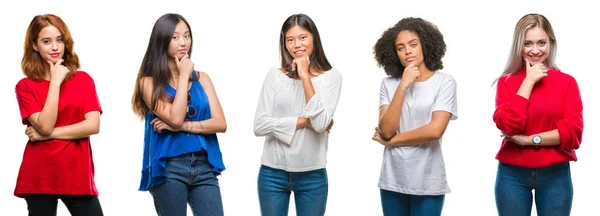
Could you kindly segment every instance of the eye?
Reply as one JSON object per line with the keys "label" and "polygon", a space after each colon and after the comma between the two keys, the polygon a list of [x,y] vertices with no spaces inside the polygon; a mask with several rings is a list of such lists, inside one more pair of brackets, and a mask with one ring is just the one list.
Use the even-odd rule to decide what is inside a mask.
{"label": "eye", "polygon": [[531,42],[526,42],[525,41],[524,46],[528,47],[531,46]]}
{"label": "eye", "polygon": [[542,46],[546,45],[546,42],[545,41],[541,41],[540,43],[539,41],[540,46]]}
{"label": "eye", "polygon": [[180,38],[177,36],[173,36],[172,39],[174,40],[178,40]]}
{"label": "eye", "polygon": [[59,42],[63,42],[63,38],[58,38],[57,41]]}
{"label": "eye", "polygon": [[404,49],[404,47],[400,47],[399,46],[398,51],[403,51]]}
{"label": "eye", "polygon": [[411,48],[412,46],[413,48],[417,47],[417,46],[416,42],[415,44],[411,44]]}
{"label": "eye", "polygon": [[285,41],[290,42],[294,41],[292,40],[294,39],[288,39]]}
{"label": "eye", "polygon": [[187,39],[191,38],[190,37],[190,35],[185,35],[184,37]]}
{"label": "eye", "polygon": [[45,39],[46,40],[42,40],[42,43],[47,44],[49,44],[50,41]]}
{"label": "eye", "polygon": [[308,37],[305,36],[302,36],[301,39],[304,40]]}

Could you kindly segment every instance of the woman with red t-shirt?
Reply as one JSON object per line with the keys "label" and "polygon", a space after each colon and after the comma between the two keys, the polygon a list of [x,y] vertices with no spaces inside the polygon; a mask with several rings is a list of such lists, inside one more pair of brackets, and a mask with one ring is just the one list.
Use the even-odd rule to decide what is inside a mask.
{"label": "woman with red t-shirt", "polygon": [[500,216],[507,215],[513,216],[530,215],[533,199],[532,190],[535,190],[535,202],[538,215],[570,215],[573,196],[573,187],[571,178],[569,161],[577,161],[575,151],[581,144],[583,128],[582,103],[577,82],[573,77],[560,71],[555,64],[556,40],[551,24],[542,14],[528,14],[520,19],[515,28],[512,50],[506,68],[497,83],[496,106],[493,119],[504,138],[501,148],[496,157],[499,161],[495,190],[496,206]]}
{"label": "woman with red t-shirt", "polygon": [[73,40],[65,23],[57,16],[50,14],[35,16],[27,29],[23,57],[21,65],[23,72],[27,77],[19,81],[16,86],[16,93],[23,124],[27,125],[26,134],[29,138],[25,150],[18,177],[14,195],[26,199],[30,216],[35,215],[56,215],[58,198],[62,200],[72,215],[99,216],[103,215],[94,180],[94,168],[89,136],[99,132],[101,110],[93,79],[85,72],[76,70],[80,67],[78,57],[73,50]]}

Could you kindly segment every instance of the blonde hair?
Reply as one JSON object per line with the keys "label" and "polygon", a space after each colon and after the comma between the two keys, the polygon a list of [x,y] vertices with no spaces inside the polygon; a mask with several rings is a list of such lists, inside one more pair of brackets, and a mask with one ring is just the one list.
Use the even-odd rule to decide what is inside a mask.
{"label": "blonde hair", "polygon": [[505,68],[502,75],[512,75],[516,73],[524,68],[524,62],[522,54],[524,40],[526,31],[533,28],[538,27],[544,30],[547,34],[549,38],[548,46],[549,46],[548,56],[546,60],[547,65],[548,69],[559,69],[555,64],[555,59],[557,47],[556,38],[552,27],[550,23],[547,18],[540,14],[535,14],[531,13],[533,14],[528,14],[522,17],[517,23],[514,31],[512,48]]}

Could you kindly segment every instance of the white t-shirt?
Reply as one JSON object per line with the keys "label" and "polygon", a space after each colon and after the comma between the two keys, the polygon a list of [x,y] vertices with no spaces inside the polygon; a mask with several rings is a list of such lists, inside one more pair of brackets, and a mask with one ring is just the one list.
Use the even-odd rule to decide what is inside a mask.
{"label": "white t-shirt", "polygon": [[[440,139],[418,145],[399,147],[385,147],[379,183],[379,189],[414,195],[441,195],[451,192],[446,179],[445,168]],[[446,111],[452,114],[451,120],[457,119],[457,107],[456,82],[451,75],[438,71],[426,81],[414,83],[406,92],[399,124],[398,133],[414,130],[431,122],[432,112],[437,111]],[[389,105],[400,82],[400,78],[393,78],[389,77],[382,80],[380,94],[380,106]]]}
{"label": "white t-shirt", "polygon": [[[328,143],[328,132],[325,132],[333,117],[340,96],[342,80],[342,76],[336,69],[332,69],[318,76],[311,79],[316,94],[307,102],[301,80],[290,79],[277,68],[272,68],[264,80],[257,107],[254,122],[254,132],[256,136],[265,136],[262,158],[261,163],[266,166],[291,172],[301,172],[325,168]],[[313,128],[306,128],[296,129],[297,117],[309,118]]]}

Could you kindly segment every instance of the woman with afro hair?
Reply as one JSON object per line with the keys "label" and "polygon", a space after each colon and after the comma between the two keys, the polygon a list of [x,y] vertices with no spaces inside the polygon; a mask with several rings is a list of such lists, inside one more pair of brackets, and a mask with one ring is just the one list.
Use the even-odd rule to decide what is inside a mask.
{"label": "woman with afro hair", "polygon": [[441,147],[441,139],[450,120],[457,120],[457,103],[456,82],[452,76],[440,71],[443,67],[442,58],[445,54],[446,46],[442,35],[435,25],[420,18],[404,18],[392,27],[385,31],[374,47],[375,58],[379,66],[383,68],[388,76],[381,81],[379,113],[379,124],[372,138],[385,146],[379,184],[382,207],[384,215],[441,215],[445,194],[451,192],[446,180],[445,167]]}

